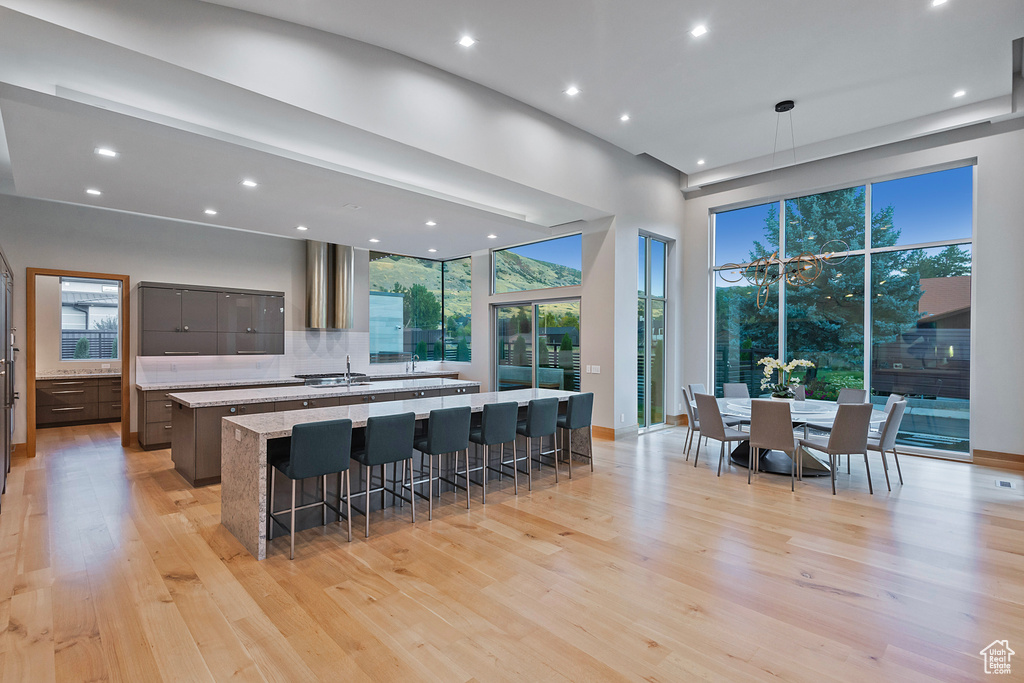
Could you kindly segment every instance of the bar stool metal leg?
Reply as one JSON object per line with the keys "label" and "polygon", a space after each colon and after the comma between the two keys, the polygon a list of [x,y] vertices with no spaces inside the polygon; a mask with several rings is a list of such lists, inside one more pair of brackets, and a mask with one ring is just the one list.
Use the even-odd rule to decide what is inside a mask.
{"label": "bar stool metal leg", "polygon": [[414,482],[413,459],[410,457],[407,462],[407,467],[409,474],[410,505],[412,522],[415,524],[415,501]]}
{"label": "bar stool metal leg", "polygon": [[432,519],[433,484],[433,461],[434,457],[431,453],[428,457],[429,466],[428,464],[428,521]]}
{"label": "bar stool metal leg", "polygon": [[290,522],[290,526],[289,530],[290,534],[290,559],[294,559],[295,524],[296,492],[296,480],[292,480],[291,485],[291,501]]}
{"label": "bar stool metal leg", "polygon": [[[348,541],[352,542],[352,525],[351,502],[350,482],[351,476],[351,468],[344,473],[346,492],[347,523]],[[339,510],[340,508],[340,484],[339,486]]]}
{"label": "bar stool metal leg", "polygon": [[365,523],[365,537],[368,538],[369,534],[370,491],[370,481],[372,473],[372,466],[367,466],[363,468],[365,475],[364,503]]}
{"label": "bar stool metal leg", "polygon": [[322,526],[326,526],[327,522],[327,475],[325,474],[322,478],[322,492],[324,504],[322,508]]}

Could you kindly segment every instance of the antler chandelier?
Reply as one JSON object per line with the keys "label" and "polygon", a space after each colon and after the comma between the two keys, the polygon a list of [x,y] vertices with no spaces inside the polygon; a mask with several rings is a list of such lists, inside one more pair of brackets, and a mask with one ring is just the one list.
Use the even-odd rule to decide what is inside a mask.
{"label": "antler chandelier", "polygon": [[779,251],[757,259],[745,265],[727,263],[720,270],[720,275],[725,282],[737,283],[744,279],[757,288],[756,306],[759,310],[768,302],[771,286],[781,281],[785,282],[795,287],[800,287],[812,284],[822,273],[825,265],[839,265],[847,259],[849,248],[847,244],[839,240],[832,240],[823,245],[822,254],[803,253],[791,258],[782,258]]}

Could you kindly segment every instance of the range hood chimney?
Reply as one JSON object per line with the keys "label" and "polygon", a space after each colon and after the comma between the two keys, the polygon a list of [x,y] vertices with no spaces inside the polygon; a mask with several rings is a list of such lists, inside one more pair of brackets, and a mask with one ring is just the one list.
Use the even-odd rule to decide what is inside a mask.
{"label": "range hood chimney", "polygon": [[336,245],[325,242],[308,240],[306,251],[306,327],[310,329],[350,329],[353,325],[354,287],[354,249],[350,246]]}

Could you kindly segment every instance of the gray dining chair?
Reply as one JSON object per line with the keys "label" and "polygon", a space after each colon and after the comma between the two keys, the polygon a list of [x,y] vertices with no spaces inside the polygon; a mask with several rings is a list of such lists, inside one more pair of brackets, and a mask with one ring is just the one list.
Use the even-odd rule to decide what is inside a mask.
{"label": "gray dining chair", "polygon": [[906,401],[895,401],[890,408],[885,422],[880,433],[877,438],[869,437],[867,441],[867,450],[872,451],[878,451],[881,456],[888,490],[891,490],[886,453],[891,451],[896,464],[900,484],[903,484],[902,476],[898,460],[898,456],[895,446],[896,439],[907,405]]}
{"label": "gray dining chair", "polygon": [[806,387],[803,385],[794,385],[790,387],[794,391],[796,401],[806,401]]}
{"label": "gray dining chair", "polygon": [[700,447],[700,427],[699,422],[695,417],[696,412],[693,406],[685,388],[681,387],[681,391],[683,395],[685,408],[687,415],[687,433],[684,442],[684,449],[686,456],[686,460],[688,460],[694,434],[698,434],[698,452]]}
{"label": "gray dining chair", "polygon": [[723,396],[726,398],[750,398],[748,385],[744,383],[723,383]]}
{"label": "gray dining chair", "polygon": [[791,490],[795,492],[795,480],[800,473],[799,460],[799,445],[793,433],[791,412],[789,402],[757,399],[751,401],[751,423],[749,437],[750,455],[748,471],[748,484],[751,483],[751,470],[759,467],[760,450],[778,450],[787,454],[791,459]]}
{"label": "gray dining chair", "polygon": [[[707,394],[708,392],[703,384],[696,383],[692,383],[688,385],[688,387],[691,397],[695,397],[697,393],[703,394]],[[699,411],[694,403],[694,417],[699,421],[700,416]],[[700,444],[698,440],[698,448],[699,450]]]}
{"label": "gray dining chair", "polygon": [[873,405],[866,403],[840,405],[828,439],[813,436],[799,439],[799,444],[804,447],[812,448],[829,454],[832,491],[834,496],[836,493],[835,478],[836,474],[837,456],[857,454],[864,454],[870,491],[871,489],[870,472],[867,457],[867,445],[868,431]]}
{"label": "gray dining chair", "polygon": [[846,388],[842,388],[839,393],[837,400],[837,404],[849,404],[866,403],[868,399],[868,392],[866,389]]}
{"label": "gray dining chair", "polygon": [[[700,414],[704,416],[701,420],[702,432],[706,439],[714,439],[721,442],[720,457],[718,467],[718,476],[720,476],[722,462],[725,456],[726,442],[743,441],[749,438],[746,433],[726,426],[722,418],[717,401],[714,396],[706,394],[696,394],[695,398]],[[696,467],[699,456],[699,447],[695,457],[694,467]]]}

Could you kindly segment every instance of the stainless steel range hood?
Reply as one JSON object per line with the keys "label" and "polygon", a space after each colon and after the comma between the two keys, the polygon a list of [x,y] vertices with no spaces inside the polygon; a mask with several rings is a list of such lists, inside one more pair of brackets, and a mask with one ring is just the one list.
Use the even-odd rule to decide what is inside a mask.
{"label": "stainless steel range hood", "polygon": [[325,242],[309,240],[307,244],[306,283],[306,327],[310,329],[350,329],[353,325],[354,289],[354,249],[350,246],[332,244]]}

